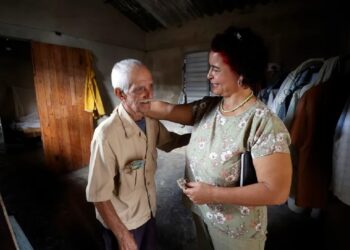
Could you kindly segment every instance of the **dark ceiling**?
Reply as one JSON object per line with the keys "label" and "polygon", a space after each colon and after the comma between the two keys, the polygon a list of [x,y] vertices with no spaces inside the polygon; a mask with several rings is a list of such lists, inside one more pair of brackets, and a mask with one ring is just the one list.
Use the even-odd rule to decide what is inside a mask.
{"label": "dark ceiling", "polygon": [[226,11],[230,12],[236,9],[240,9],[260,3],[266,3],[270,0],[105,0],[106,3],[110,4],[117,9],[137,25],[144,31],[152,31],[173,26],[180,26],[191,20],[207,16],[211,16],[215,14],[220,14]]}

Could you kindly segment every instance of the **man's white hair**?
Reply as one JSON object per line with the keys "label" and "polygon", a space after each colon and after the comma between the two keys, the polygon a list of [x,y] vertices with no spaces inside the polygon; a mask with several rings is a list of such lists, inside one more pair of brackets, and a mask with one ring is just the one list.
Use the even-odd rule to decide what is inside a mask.
{"label": "man's white hair", "polygon": [[130,86],[129,87],[131,79],[131,73],[132,69],[136,66],[140,67],[144,65],[141,61],[134,59],[125,59],[118,62],[114,65],[112,70],[111,77],[112,85],[114,89],[119,88],[125,93],[127,93]]}

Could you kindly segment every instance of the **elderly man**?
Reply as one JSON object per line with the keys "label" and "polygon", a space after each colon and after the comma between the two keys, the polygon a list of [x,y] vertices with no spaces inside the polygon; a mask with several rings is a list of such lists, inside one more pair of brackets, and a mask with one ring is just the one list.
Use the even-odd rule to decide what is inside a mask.
{"label": "elderly man", "polygon": [[156,168],[157,152],[156,147],[168,151],[176,147],[184,146],[189,140],[188,134],[182,136],[169,132],[159,121],[144,117],[139,108],[151,105],[144,100],[153,98],[153,81],[151,73],[140,61],[133,59],[126,59],[115,64],[112,71],[112,83],[115,95],[119,98],[121,102],[112,113],[110,117],[105,120],[96,128],[91,144],[91,155],[90,159],[88,183],[86,190],[87,200],[95,205],[97,218],[103,226],[103,233],[106,249],[118,249],[118,242],[120,249],[156,249],[155,217],[156,207],[156,194],[154,177]]}

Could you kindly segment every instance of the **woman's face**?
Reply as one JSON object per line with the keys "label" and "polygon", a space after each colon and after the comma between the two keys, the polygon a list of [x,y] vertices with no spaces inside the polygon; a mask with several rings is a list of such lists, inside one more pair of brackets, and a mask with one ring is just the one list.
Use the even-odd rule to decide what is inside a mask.
{"label": "woman's face", "polygon": [[236,72],[232,70],[230,66],[224,62],[222,55],[220,53],[211,51],[209,55],[209,65],[210,67],[207,76],[211,84],[211,89],[212,93],[225,97],[230,96],[238,90],[238,82],[239,76]]}

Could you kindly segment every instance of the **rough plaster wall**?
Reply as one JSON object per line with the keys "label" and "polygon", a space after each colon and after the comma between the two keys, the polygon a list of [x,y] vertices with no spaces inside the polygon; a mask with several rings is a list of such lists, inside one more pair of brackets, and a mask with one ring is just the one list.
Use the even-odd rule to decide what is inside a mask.
{"label": "rough plaster wall", "polygon": [[180,93],[181,93],[183,85],[182,84],[182,72],[183,62],[185,54],[189,51],[200,51],[207,50],[209,44],[198,44],[198,45],[186,47],[187,48],[181,47],[166,49],[162,49],[149,52],[146,54],[145,61],[146,65],[151,69],[153,75],[154,81],[155,97],[167,101],[174,103],[178,102]]}
{"label": "rough plaster wall", "polygon": [[178,97],[177,93],[181,92],[181,85],[177,84],[182,82],[181,67],[182,67],[181,60],[183,60],[181,51],[178,48],[161,50],[148,53],[146,61],[147,66],[152,69],[153,78],[154,82],[154,94],[156,98],[158,98],[174,102],[177,102]]}
{"label": "rough plaster wall", "polygon": [[32,66],[29,49],[28,45],[28,53],[21,56],[1,56],[0,61],[0,115],[2,119],[9,120],[13,120],[15,111],[14,106],[12,92],[10,86],[19,87],[29,89],[34,89],[33,75]]}
{"label": "rough plaster wall", "polygon": [[[64,4],[61,0],[44,1],[46,0],[27,0],[15,1],[3,0],[0,4],[0,35],[13,38],[17,38],[73,47],[82,48],[92,51],[95,61],[95,67],[99,86],[102,97],[107,113],[110,113],[115,105],[119,102],[114,95],[110,81],[110,76],[111,70],[115,62],[123,59],[131,57],[143,60],[145,55],[144,48],[144,39],[145,33],[110,6],[103,3],[103,1],[97,1],[93,0],[83,1],[78,0],[74,1],[65,0]],[[60,35],[55,35],[55,29],[63,33]]]}
{"label": "rough plaster wall", "polygon": [[101,0],[1,0],[0,5],[0,23],[7,24],[24,28],[35,29],[39,31],[58,31],[65,35],[108,44],[113,44],[117,46],[140,50],[144,50],[144,39],[145,33],[141,29],[110,5]]}
{"label": "rough plaster wall", "polygon": [[[339,12],[342,8],[336,3],[326,5],[323,1],[309,0],[311,1],[286,1],[264,5],[259,5],[252,8],[248,8],[201,19],[195,20],[182,27],[176,27],[161,31],[148,33],[146,37],[147,60],[152,61],[154,66],[160,63],[163,67],[177,69],[168,72],[164,71],[161,77],[169,81],[159,83],[168,86],[159,86],[157,88],[164,91],[163,95],[169,97],[169,101],[177,100],[182,84],[181,78],[175,76],[181,74],[181,66],[185,51],[208,50],[211,40],[216,33],[224,31],[231,24],[243,27],[250,27],[264,38],[270,53],[270,61],[278,63],[291,70],[305,60],[314,57],[329,57],[350,51],[348,43],[339,46],[340,41],[350,40],[340,37],[349,33],[348,28],[349,18],[344,18],[346,13]],[[171,89],[177,89],[176,96],[169,96],[167,87],[171,85]],[[170,64],[164,65],[162,58],[173,57],[166,60]]]}
{"label": "rough plaster wall", "polygon": [[98,84],[106,110],[108,115],[119,102],[113,94],[110,77],[111,70],[115,62],[130,57],[143,60],[145,55],[144,51],[129,49],[111,45],[96,42],[84,39],[77,38],[66,35],[58,36],[50,32],[8,25],[4,25],[0,23],[0,35],[10,37],[43,42],[53,44],[66,46],[87,49],[93,52],[94,57],[94,61]]}

